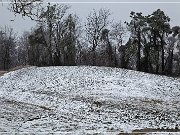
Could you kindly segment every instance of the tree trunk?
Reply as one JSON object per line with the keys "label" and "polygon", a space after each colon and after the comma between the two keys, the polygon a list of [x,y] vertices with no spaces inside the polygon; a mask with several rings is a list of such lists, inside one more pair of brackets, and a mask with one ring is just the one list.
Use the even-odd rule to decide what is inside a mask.
{"label": "tree trunk", "polygon": [[167,75],[171,75],[172,74],[173,62],[173,50],[169,50],[169,55],[167,59],[167,72],[166,70]]}
{"label": "tree trunk", "polygon": [[162,54],[161,59],[162,61],[161,66],[162,70],[162,74],[164,74],[164,44],[163,37],[159,38],[161,39],[161,54],[162,52],[161,56]]}
{"label": "tree trunk", "polygon": [[160,73],[159,72],[159,46],[157,46],[157,52],[156,65],[156,74]]}
{"label": "tree trunk", "polygon": [[108,43],[108,55],[109,59],[108,62],[108,66],[113,67],[114,66],[113,62],[114,64],[113,59],[113,54],[112,47],[110,43],[108,38],[107,37]]}
{"label": "tree trunk", "polygon": [[116,52],[116,48],[115,46],[115,50],[114,59],[114,66],[117,67],[118,67],[117,56]]}
{"label": "tree trunk", "polygon": [[155,58],[156,60],[156,74],[160,73],[159,72],[159,46],[156,42],[157,40],[157,36],[156,31],[152,32],[154,33],[153,39],[154,47],[156,51],[155,53],[157,53],[157,57]]}
{"label": "tree trunk", "polygon": [[140,29],[138,32],[138,45],[137,58],[137,70],[140,71],[141,71],[141,40]]}
{"label": "tree trunk", "polygon": [[93,43],[92,54],[92,65],[95,66],[96,64],[96,47],[95,43]]}

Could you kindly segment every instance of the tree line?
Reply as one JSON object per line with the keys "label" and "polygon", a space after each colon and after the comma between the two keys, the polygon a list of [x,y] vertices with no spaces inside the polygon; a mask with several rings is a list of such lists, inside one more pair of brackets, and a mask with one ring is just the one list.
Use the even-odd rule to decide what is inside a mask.
{"label": "tree line", "polygon": [[[38,16],[36,20],[37,24],[31,31],[25,32],[21,37],[17,37],[12,28],[6,27],[0,27],[0,70],[7,70],[10,68],[21,65],[48,66],[71,66],[80,65],[103,66],[123,68],[158,74],[180,76],[180,26],[171,26],[170,23],[171,19],[162,10],[158,9],[147,16],[140,12],[130,12],[130,22],[115,22],[110,19],[110,11],[107,9],[92,10],[86,18],[85,22],[83,24],[78,16],[69,12],[70,7],[66,5],[53,4],[55,5],[47,4],[49,5],[37,9]],[[18,11],[24,11],[14,7]],[[34,15],[30,12],[28,12],[28,15]]]}

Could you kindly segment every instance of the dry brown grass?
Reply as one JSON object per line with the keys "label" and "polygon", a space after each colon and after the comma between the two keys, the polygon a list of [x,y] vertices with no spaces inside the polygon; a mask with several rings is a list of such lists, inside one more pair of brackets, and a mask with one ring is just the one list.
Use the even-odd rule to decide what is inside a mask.
{"label": "dry brown grass", "polygon": [[6,71],[0,71],[0,76],[1,76],[6,73],[8,72]]}
{"label": "dry brown grass", "polygon": [[170,133],[175,132],[180,133],[180,129],[159,129],[145,128],[146,129],[141,129],[133,130],[132,133],[120,133],[117,135],[144,135],[148,133],[155,133],[159,134],[162,133],[160,134],[164,133],[162,134],[166,133]]}
{"label": "dry brown grass", "polygon": [[20,66],[17,66],[8,70],[9,71],[13,71],[24,68],[30,67],[30,65],[24,65]]}
{"label": "dry brown grass", "polygon": [[52,111],[54,110],[49,107],[40,105],[39,105],[28,103],[23,102],[14,100],[3,99],[3,102],[6,103],[10,104],[19,105],[32,106],[40,108],[44,110],[51,111]]}
{"label": "dry brown grass", "polygon": [[117,135],[145,135],[147,133],[120,133]]}
{"label": "dry brown grass", "polygon": [[150,128],[147,128],[143,129],[133,130],[134,133],[145,133],[158,132],[156,133],[164,132],[168,132],[166,133],[171,132],[178,132],[179,134],[180,130],[180,129],[154,129]]}

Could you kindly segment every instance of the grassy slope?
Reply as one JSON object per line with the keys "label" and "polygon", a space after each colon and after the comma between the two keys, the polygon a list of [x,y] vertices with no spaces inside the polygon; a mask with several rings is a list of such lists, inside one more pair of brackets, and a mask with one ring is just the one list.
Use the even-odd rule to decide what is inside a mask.
{"label": "grassy slope", "polygon": [[50,67],[42,68],[31,67],[12,72],[11,72],[0,78],[0,103],[1,110],[0,111],[0,119],[2,122],[2,126],[0,127],[0,131],[16,131],[35,132],[42,131],[46,132],[49,131],[72,132],[78,134],[82,133],[109,132],[118,133],[120,132],[141,131],[137,129],[171,129],[175,132],[175,128],[179,128],[180,120],[180,104],[179,95],[180,81],[176,79],[163,76],[152,75],[138,72],[113,68],[95,67]]}

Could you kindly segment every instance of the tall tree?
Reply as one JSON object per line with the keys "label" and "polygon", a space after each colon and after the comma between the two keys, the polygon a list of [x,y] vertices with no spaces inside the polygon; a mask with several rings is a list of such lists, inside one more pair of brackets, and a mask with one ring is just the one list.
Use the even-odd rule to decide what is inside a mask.
{"label": "tall tree", "polygon": [[170,26],[169,21],[170,23],[170,19],[167,15],[166,16],[164,12],[159,9],[155,11],[150,15],[148,17],[148,23],[151,28],[151,32],[153,36],[153,41],[155,48],[156,46],[157,54],[158,54],[157,57],[157,64],[156,73],[160,72],[159,71],[159,51],[161,51],[161,70],[162,74],[164,74],[165,58],[165,54],[164,47],[166,43],[165,41],[165,37],[167,37],[167,36],[170,31]]}
{"label": "tall tree", "polygon": [[64,50],[63,48],[64,55],[64,59],[65,65],[69,65],[73,66],[76,65],[76,52],[77,36],[77,25],[78,27],[77,23],[77,19],[76,16],[72,16],[72,14],[70,14],[65,21],[64,34],[63,38],[63,42]]}
{"label": "tall tree", "polygon": [[104,29],[108,26],[109,22],[108,17],[109,19],[110,14],[109,10],[105,9],[101,9],[97,11],[95,10],[94,10],[88,15],[86,25],[85,23],[86,33],[87,41],[88,41],[91,46],[92,44],[91,52],[92,50],[92,65],[96,65],[96,47],[100,44],[101,40],[100,37],[101,39],[101,34],[103,29]]}
{"label": "tall tree", "polygon": [[103,29],[102,32],[101,39],[104,43],[105,46],[106,44],[106,52],[108,56],[108,66],[112,67],[115,66],[114,60],[113,55],[114,57],[113,52],[112,46],[109,39],[109,30],[107,29]]}
{"label": "tall tree", "polygon": [[140,13],[136,13],[132,11],[130,14],[131,20],[128,24],[128,22],[124,22],[127,24],[128,28],[129,29],[134,40],[134,43],[137,44],[137,69],[139,71],[141,71],[141,54],[142,42],[141,44],[142,36],[142,32],[144,28],[145,25],[146,27],[146,23],[145,18],[142,14],[140,11]]}
{"label": "tall tree", "polygon": [[7,70],[16,64],[16,51],[15,47],[16,49],[15,35],[12,28],[6,26],[6,27],[0,29],[0,66],[1,66],[0,68],[4,70]]}
{"label": "tall tree", "polygon": [[64,18],[68,9],[69,9],[69,6],[65,5],[53,4],[55,5],[50,5],[50,2],[47,7],[42,9],[41,14],[39,17],[40,21],[41,20],[39,24],[42,26],[42,33],[46,42],[44,44],[46,47],[49,54],[49,65],[53,65],[55,64],[53,58],[54,56],[52,55],[55,55],[56,61],[56,65],[61,65],[61,56],[60,56],[62,52],[61,42],[60,42],[62,39],[63,28],[65,24]]}
{"label": "tall tree", "polygon": [[[118,67],[125,67],[122,65],[126,65],[124,64],[125,60],[124,62],[125,52],[125,46],[124,48],[123,44],[125,40],[127,30],[126,29],[121,22],[122,21],[118,22],[117,22],[113,24],[110,32],[110,38],[115,45],[115,55],[114,53],[115,61],[115,66]],[[118,54],[120,55],[117,55]]]}
{"label": "tall tree", "polygon": [[[170,63],[165,64],[168,65],[169,65],[168,67],[167,65],[169,71],[171,72],[173,71],[171,71],[173,67],[175,69],[175,73],[176,77],[178,75],[179,77],[180,73],[180,26],[175,26],[173,27],[172,28],[172,36],[170,37],[170,41],[168,45],[169,45],[168,48],[170,50],[170,54],[167,56],[170,58],[170,62],[172,62],[172,64],[173,64],[171,70],[170,68]],[[173,63],[172,58],[174,61],[174,63]],[[177,64],[174,64],[175,62]],[[170,56],[172,57],[169,57]]]}

